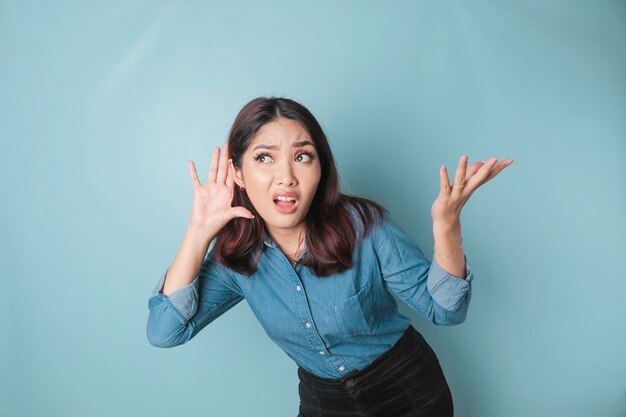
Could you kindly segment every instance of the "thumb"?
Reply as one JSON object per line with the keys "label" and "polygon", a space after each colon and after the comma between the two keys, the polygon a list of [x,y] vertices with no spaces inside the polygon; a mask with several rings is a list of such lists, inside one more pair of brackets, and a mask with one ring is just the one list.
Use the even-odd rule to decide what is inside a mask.
{"label": "thumb", "polygon": [[251,219],[255,216],[247,209],[243,207],[239,206],[240,207],[233,207],[230,214],[235,217],[242,217]]}

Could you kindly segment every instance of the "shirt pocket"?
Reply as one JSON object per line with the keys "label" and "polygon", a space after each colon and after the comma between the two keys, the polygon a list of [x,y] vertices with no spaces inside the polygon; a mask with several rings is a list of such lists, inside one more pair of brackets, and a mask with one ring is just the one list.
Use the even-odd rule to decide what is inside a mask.
{"label": "shirt pocket", "polygon": [[354,295],[346,299],[334,304],[334,316],[340,336],[349,337],[363,335],[371,333],[371,326],[375,317],[373,293],[372,295],[373,287],[371,283],[360,290]]}

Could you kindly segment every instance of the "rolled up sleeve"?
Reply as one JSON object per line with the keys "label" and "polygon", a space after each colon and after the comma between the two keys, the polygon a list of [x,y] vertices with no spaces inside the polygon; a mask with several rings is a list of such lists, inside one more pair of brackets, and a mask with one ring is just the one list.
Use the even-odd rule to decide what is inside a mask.
{"label": "rolled up sleeve", "polygon": [[435,257],[431,263],[427,283],[428,291],[436,302],[445,309],[449,311],[455,311],[459,309],[460,305],[465,299],[467,294],[471,289],[471,282],[473,279],[473,272],[465,256],[466,274],[465,278],[456,276],[449,273],[440,266]]}
{"label": "rolled up sleeve", "polygon": [[161,292],[169,269],[162,274],[148,301],[149,314],[146,331],[150,344],[157,347],[173,347],[186,343],[211,322],[223,314],[243,299],[238,286],[225,267],[217,263],[209,253],[203,262],[198,274],[189,284],[174,291],[167,296]]}
{"label": "rolled up sleeve", "polygon": [[[196,313],[198,305],[198,299],[199,275],[195,277],[191,283],[174,291],[167,296],[163,295],[162,291],[166,276],[169,269],[169,267],[162,275],[157,285],[153,291],[151,299],[153,305],[165,297],[169,299],[169,301],[176,309],[185,320],[189,319]],[[154,298],[159,295],[164,296],[160,298]]]}

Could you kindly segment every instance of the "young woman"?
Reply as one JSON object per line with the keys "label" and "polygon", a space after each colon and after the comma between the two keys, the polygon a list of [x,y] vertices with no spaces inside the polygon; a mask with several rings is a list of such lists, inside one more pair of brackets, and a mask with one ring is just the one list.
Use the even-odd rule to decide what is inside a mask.
{"label": "young woman", "polygon": [[[304,106],[290,99],[258,97],[245,105],[238,114],[222,151],[215,147],[206,184],[199,182],[193,161],[188,162],[194,193],[191,217],[184,240],[171,266],[164,272],[149,301],[148,342],[157,347],[171,347],[187,343],[196,333],[245,298],[267,333],[298,365],[300,405],[299,416],[453,416],[451,393],[435,353],[406,316],[400,314],[390,290],[421,315],[438,325],[452,325],[464,322],[471,296],[472,273],[461,246],[460,211],[472,193],[513,161],[497,162],[495,158],[467,166],[467,157],[461,157],[452,186],[444,166],[440,172],[440,192],[432,207],[435,261],[430,262],[410,237],[389,216],[387,210],[372,200],[340,193],[338,173],[326,137],[316,119]],[[401,195],[407,184],[389,184]]]}

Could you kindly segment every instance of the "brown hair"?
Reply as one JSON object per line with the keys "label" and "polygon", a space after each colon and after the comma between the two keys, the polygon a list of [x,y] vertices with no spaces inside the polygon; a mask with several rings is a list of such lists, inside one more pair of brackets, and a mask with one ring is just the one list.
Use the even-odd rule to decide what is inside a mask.
{"label": "brown hair", "polygon": [[[356,196],[344,194],[339,191],[339,178],[330,147],[322,128],[309,110],[299,103],[288,98],[272,97],[258,97],[247,103],[237,115],[229,133],[228,144],[229,153],[234,166],[240,169],[242,157],[258,130],[265,124],[281,117],[298,121],[306,129],[314,143],[318,154],[321,167],[321,177],[314,197],[305,219],[307,251],[300,264],[311,268],[317,276],[323,277],[342,272],[352,267],[352,253],[357,243],[358,229],[349,210],[354,208],[363,225],[362,236],[366,235],[377,220],[382,220],[388,212],[383,206],[372,200]],[[214,249],[215,257],[218,262],[235,271],[248,276],[256,272],[258,262],[264,248],[263,236],[266,232],[264,223],[245,192],[236,186],[232,206],[244,206],[255,215],[255,219],[234,218],[223,227],[218,234]]]}

